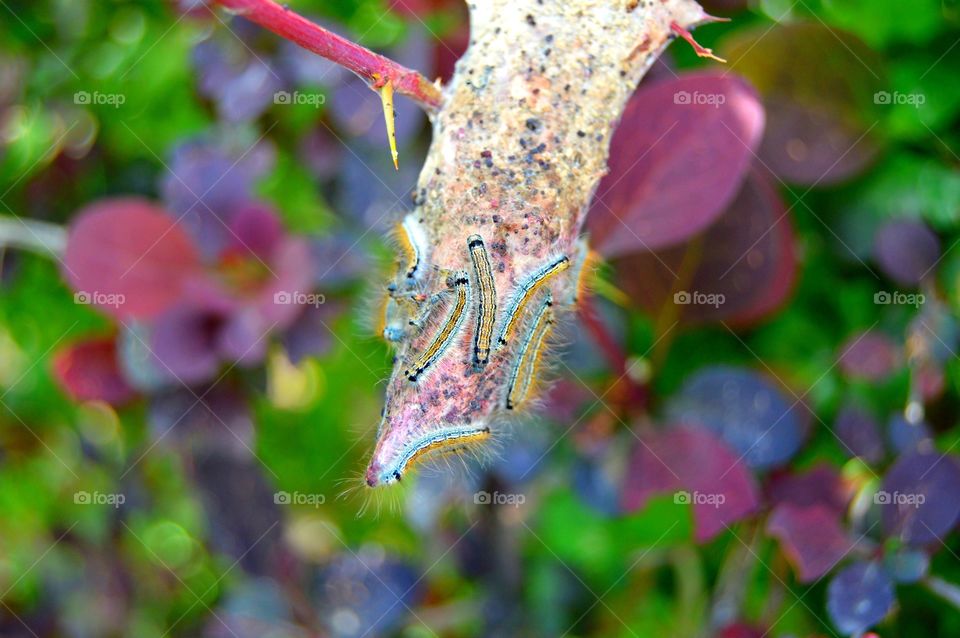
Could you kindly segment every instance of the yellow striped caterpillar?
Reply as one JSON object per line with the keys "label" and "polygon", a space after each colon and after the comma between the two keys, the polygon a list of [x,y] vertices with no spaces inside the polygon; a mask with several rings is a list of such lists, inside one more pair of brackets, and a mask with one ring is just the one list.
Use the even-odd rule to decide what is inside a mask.
{"label": "yellow striped caterpillar", "polygon": [[552,295],[547,291],[546,297],[532,322],[532,326],[522,344],[516,358],[516,362],[509,382],[505,406],[507,410],[511,410],[523,403],[531,391],[533,386],[539,360],[543,352],[543,344],[553,322],[552,313]]}
{"label": "yellow striped caterpillar", "polygon": [[466,272],[460,271],[454,275],[449,285],[456,290],[456,296],[448,316],[429,345],[417,358],[410,368],[404,369],[404,375],[410,382],[416,382],[423,373],[436,361],[443,355],[449,345],[458,334],[467,312],[467,306],[470,295],[470,284]]}
{"label": "yellow striped caterpillar", "polygon": [[497,343],[498,348],[508,344],[508,338],[511,338],[514,329],[520,322],[528,301],[555,275],[567,269],[570,263],[570,259],[564,255],[547,264],[526,278],[518,287],[508,313],[498,334]]}
{"label": "yellow striped caterpillar", "polygon": [[479,287],[476,327],[474,339],[474,368],[479,369],[486,365],[490,354],[490,348],[496,316],[497,303],[496,298],[496,288],[488,255],[482,239],[479,235],[471,235],[468,239],[468,247],[474,267],[475,276]]}
{"label": "yellow striped caterpillar", "polygon": [[433,116],[433,140],[415,192],[415,208],[400,225],[401,263],[387,289],[385,336],[397,346],[397,361],[386,390],[386,403],[365,481],[372,487],[399,481],[414,461],[431,451],[457,448],[491,436],[511,411],[521,407],[534,395],[535,378],[551,325],[574,306],[587,252],[581,231],[589,200],[605,171],[610,136],[639,80],[679,29],[710,19],[693,0],[484,0],[471,3],[471,42],[443,96],[442,106]]}

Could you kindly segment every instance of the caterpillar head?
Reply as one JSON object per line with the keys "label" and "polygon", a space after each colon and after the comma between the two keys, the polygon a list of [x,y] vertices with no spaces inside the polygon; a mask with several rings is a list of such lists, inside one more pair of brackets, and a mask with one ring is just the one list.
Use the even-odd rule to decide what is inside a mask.
{"label": "caterpillar head", "polygon": [[395,283],[391,283],[388,286],[383,305],[380,333],[387,342],[393,344],[399,344],[413,335],[421,329],[425,303],[427,299],[426,295],[414,290],[408,290],[400,291]]}

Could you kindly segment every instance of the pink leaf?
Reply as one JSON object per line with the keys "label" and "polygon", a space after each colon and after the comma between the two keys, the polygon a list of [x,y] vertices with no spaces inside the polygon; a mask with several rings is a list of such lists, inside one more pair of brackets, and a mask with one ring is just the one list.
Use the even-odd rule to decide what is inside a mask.
{"label": "pink leaf", "polygon": [[691,324],[723,320],[738,324],[754,323],[777,309],[789,297],[797,272],[797,258],[794,246],[795,238],[790,218],[776,189],[759,172],[751,172],[731,206],[702,236],[685,245],[652,253],[637,253],[616,262],[620,285],[638,305],[652,313],[670,310],[684,323]]}
{"label": "pink leaf", "polygon": [[795,568],[801,582],[811,582],[825,574],[845,556],[852,548],[852,544],[841,526],[839,516],[828,507],[819,505],[803,506],[785,503],[776,507],[767,523],[767,532],[780,541],[782,550]]}
{"label": "pink leaf", "polygon": [[894,342],[892,338],[879,331],[873,330],[864,333],[853,335],[840,350],[839,367],[849,378],[871,381],[881,381],[889,376],[901,363],[901,355],[899,346]]}
{"label": "pink leaf", "polygon": [[767,483],[770,501],[776,505],[788,503],[799,507],[821,506],[833,511],[838,517],[842,516],[852,495],[848,486],[837,469],[825,463],[799,474],[790,473],[771,476]]}
{"label": "pink leaf", "polygon": [[764,122],[763,110],[753,89],[742,79],[713,72],[703,72],[664,81],[640,88],[630,101],[611,143],[609,172],[599,185],[588,220],[593,245],[607,258],[661,248],[681,242],[705,228],[720,215],[735,195],[761,138]]}
{"label": "pink leaf", "polygon": [[102,400],[113,405],[123,404],[132,399],[136,394],[123,377],[118,364],[115,340],[111,338],[98,338],[74,344],[58,352],[53,361],[53,375],[74,401]]}
{"label": "pink leaf", "polygon": [[66,276],[82,303],[93,303],[109,314],[120,319],[153,317],[172,305],[180,296],[183,283],[200,272],[201,265],[198,253],[189,236],[162,208],[146,200],[132,197],[100,200],[81,210],[71,224],[65,256]]}
{"label": "pink leaf", "polygon": [[757,489],[752,476],[743,464],[721,439],[704,429],[692,427],[676,427],[644,438],[635,448],[625,482],[623,500],[625,509],[631,511],[643,508],[648,499],[656,494],[673,492],[675,503],[692,503],[697,542],[705,542],[754,510],[758,503]]}

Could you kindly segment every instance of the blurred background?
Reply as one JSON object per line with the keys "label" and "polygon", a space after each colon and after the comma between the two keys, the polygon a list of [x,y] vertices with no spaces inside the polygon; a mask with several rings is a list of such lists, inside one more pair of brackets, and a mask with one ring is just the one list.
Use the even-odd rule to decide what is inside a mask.
{"label": "blurred background", "polygon": [[[467,459],[428,465],[399,489],[372,495],[360,486],[393,356],[374,331],[391,254],[384,236],[407,209],[429,138],[428,118],[409,99],[396,98],[400,170],[392,169],[378,96],[353,75],[241,19],[194,2],[0,1],[0,637],[24,637],[721,636],[960,636],[959,430],[960,186],[960,5],[951,0],[716,0],[705,7],[732,21],[697,29],[696,38],[728,61],[701,60],[682,40],[672,45],[631,99],[588,219],[591,244],[603,259],[537,412],[514,425],[485,465]],[[455,0],[296,0],[290,8],[427,76],[448,79],[469,38],[465,5]]]}

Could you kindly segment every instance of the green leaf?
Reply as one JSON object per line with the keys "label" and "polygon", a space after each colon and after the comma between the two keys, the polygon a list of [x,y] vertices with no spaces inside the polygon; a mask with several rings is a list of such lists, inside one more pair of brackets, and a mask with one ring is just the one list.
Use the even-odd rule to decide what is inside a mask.
{"label": "green leaf", "polygon": [[862,189],[854,195],[854,207],[868,209],[872,214],[882,218],[905,217],[920,217],[926,220],[935,228],[942,231],[955,228],[960,220],[960,173],[931,158],[909,154],[901,154],[891,158],[880,166],[866,181]]}
{"label": "green leaf", "polygon": [[889,96],[889,102],[881,107],[886,110],[885,132],[890,136],[908,140],[932,140],[936,145],[939,132],[947,128],[960,111],[960,83],[955,82],[955,71],[960,65],[960,48],[954,48],[945,55],[935,51],[893,57],[890,68],[891,85],[885,96]]}
{"label": "green leaf", "polygon": [[693,534],[693,522],[690,507],[674,505],[671,495],[653,498],[644,509],[626,517],[610,519],[605,518],[588,507],[570,491],[559,491],[550,495],[543,505],[537,531],[541,546],[536,539],[531,541],[531,549],[542,550],[556,557],[571,568],[598,579],[615,579],[637,559],[639,552],[668,548],[678,543],[690,541]]}
{"label": "green leaf", "polygon": [[913,0],[907,3],[900,0],[822,0],[822,13],[827,22],[855,33],[873,47],[882,47],[895,43],[906,43],[919,44],[926,43],[940,32],[945,24],[942,18],[942,0]]}

